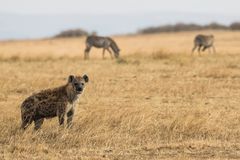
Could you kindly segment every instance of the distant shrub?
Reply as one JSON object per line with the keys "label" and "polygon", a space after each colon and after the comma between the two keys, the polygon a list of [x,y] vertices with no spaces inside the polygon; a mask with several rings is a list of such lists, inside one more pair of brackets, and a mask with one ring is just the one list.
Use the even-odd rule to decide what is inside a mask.
{"label": "distant shrub", "polygon": [[61,38],[76,37],[87,36],[88,34],[88,32],[84,30],[80,29],[73,29],[71,30],[66,30],[61,32],[55,36],[53,37],[56,38]]}
{"label": "distant shrub", "polygon": [[231,30],[240,30],[240,22],[234,22],[236,23],[232,23],[230,26]]}
{"label": "distant shrub", "polygon": [[214,22],[206,25],[201,25],[190,23],[191,24],[179,23],[172,25],[165,25],[154,27],[149,27],[139,30],[138,33],[141,34],[157,33],[164,32],[171,32],[188,31],[194,31],[210,29],[215,30],[240,30],[240,23],[234,22],[236,23],[231,24],[230,26],[224,25],[217,23]]}

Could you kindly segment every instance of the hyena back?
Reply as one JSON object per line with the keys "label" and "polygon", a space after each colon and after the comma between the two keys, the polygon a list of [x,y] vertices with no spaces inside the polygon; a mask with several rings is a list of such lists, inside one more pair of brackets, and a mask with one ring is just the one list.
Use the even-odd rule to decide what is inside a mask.
{"label": "hyena back", "polygon": [[52,89],[44,90],[31,96],[24,100],[21,106],[21,114],[22,122],[21,127],[22,129],[26,129],[33,121],[35,125],[34,129],[36,130],[40,128],[43,123],[44,119],[52,118],[57,116],[59,120],[60,125],[64,124],[64,120],[66,116],[67,118],[67,123],[69,127],[72,123],[72,119],[74,114],[74,109],[81,93],[83,92],[85,85],[88,81],[89,80],[87,75],[82,76],[76,76],[70,75],[68,78],[68,82],[64,85],[57,88]]}

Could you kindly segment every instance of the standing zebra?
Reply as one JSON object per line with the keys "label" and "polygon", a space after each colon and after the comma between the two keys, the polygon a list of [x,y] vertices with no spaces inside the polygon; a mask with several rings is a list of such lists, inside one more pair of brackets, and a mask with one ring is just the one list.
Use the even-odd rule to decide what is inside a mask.
{"label": "standing zebra", "polygon": [[108,48],[111,48],[113,50],[115,58],[118,58],[119,56],[120,49],[119,48],[115,41],[112,38],[108,37],[101,37],[93,35],[92,36],[88,36],[86,40],[86,46],[84,55],[84,59],[88,59],[89,57],[89,53],[92,47],[93,46],[97,48],[103,48],[102,56],[104,59],[105,50],[106,50],[110,53],[111,57],[112,58],[113,58],[111,50]]}
{"label": "standing zebra", "polygon": [[[197,47],[198,47],[198,50],[199,56],[201,51],[205,51],[207,49],[208,49],[210,53],[210,48],[212,48],[214,53],[216,53],[215,47],[214,44],[214,36],[212,35],[202,35],[200,34],[196,36],[194,40],[194,46],[192,50],[192,55]],[[202,47],[202,50],[201,49]]]}

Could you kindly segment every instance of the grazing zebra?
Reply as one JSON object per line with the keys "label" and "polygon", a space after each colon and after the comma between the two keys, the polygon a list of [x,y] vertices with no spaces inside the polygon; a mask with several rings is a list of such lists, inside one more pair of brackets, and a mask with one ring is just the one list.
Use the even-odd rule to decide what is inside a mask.
{"label": "grazing zebra", "polygon": [[84,59],[88,59],[89,57],[89,53],[92,47],[93,46],[97,48],[103,48],[102,56],[104,59],[105,50],[107,50],[110,54],[111,58],[113,58],[112,53],[110,49],[111,48],[113,50],[115,58],[118,58],[119,56],[120,49],[119,48],[116,43],[112,38],[108,37],[101,37],[93,35],[92,36],[88,36],[86,40],[86,46],[84,54]]}
{"label": "grazing zebra", "polygon": [[197,47],[198,47],[198,50],[199,56],[201,51],[206,51],[204,50],[208,49],[210,53],[210,48],[212,48],[214,53],[216,53],[215,47],[214,44],[214,36],[212,35],[202,35],[200,34],[196,36],[194,40],[194,46],[192,50],[192,55]]}

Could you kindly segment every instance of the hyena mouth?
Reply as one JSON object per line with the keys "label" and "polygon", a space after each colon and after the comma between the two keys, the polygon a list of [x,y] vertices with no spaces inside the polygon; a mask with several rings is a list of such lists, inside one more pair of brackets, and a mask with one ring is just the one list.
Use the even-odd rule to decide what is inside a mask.
{"label": "hyena mouth", "polygon": [[77,94],[81,94],[83,91],[83,89],[81,88],[77,89],[76,90]]}

